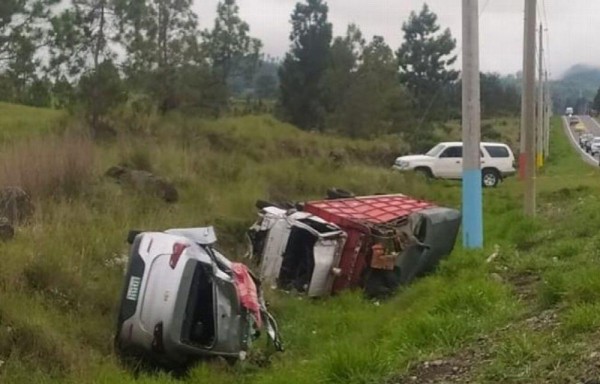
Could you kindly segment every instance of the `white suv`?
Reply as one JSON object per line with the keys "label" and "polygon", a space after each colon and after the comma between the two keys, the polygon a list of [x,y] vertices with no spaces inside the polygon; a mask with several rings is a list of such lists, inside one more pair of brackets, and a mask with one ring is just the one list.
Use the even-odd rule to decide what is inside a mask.
{"label": "white suv", "polygon": [[[402,171],[413,171],[421,173],[428,177],[432,177],[446,179],[462,179],[462,156],[463,144],[460,142],[445,142],[437,145],[424,155],[415,155],[399,157],[396,160],[393,168]],[[482,176],[483,186],[488,187],[495,187],[503,179],[516,173],[515,166],[515,159],[510,147],[501,143],[491,143],[483,142],[480,146]]]}

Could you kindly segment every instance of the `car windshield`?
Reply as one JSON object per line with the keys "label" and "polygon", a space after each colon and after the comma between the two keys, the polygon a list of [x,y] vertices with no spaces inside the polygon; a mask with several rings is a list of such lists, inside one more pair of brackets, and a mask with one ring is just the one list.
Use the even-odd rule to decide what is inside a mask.
{"label": "car windshield", "polygon": [[600,143],[600,137],[596,137],[593,139],[593,143]]}
{"label": "car windshield", "polygon": [[441,151],[446,147],[442,144],[438,144],[426,153],[427,156],[435,157],[441,153]]}

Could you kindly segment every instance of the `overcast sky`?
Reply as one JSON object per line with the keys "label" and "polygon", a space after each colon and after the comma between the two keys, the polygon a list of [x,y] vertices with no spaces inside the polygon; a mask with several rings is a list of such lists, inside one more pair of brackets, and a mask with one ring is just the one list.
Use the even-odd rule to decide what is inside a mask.
{"label": "overcast sky", "polygon": [[[538,0],[539,16],[544,22],[544,7],[547,15],[549,41],[548,60],[554,79],[572,65],[579,63],[600,65],[600,46],[596,37],[600,34],[600,0]],[[524,0],[480,0],[481,70],[505,73],[515,73],[522,65],[523,18]],[[344,34],[347,24],[354,22],[359,25],[365,36],[382,35],[394,50],[402,43],[401,26],[412,10],[419,10],[425,1],[417,0],[328,0],[330,11],[329,16],[334,25],[334,35]],[[250,24],[251,34],[263,41],[265,53],[282,58],[289,46],[290,16],[297,0],[238,0],[241,16]],[[461,0],[428,0],[429,7],[439,16],[440,25],[451,29],[460,49],[461,43]],[[202,28],[210,27],[215,16],[217,0],[194,0]]]}

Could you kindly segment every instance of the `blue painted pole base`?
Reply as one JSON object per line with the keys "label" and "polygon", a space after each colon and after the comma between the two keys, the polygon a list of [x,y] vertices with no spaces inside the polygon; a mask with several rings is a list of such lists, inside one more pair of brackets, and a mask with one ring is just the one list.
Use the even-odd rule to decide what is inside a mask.
{"label": "blue painted pole base", "polygon": [[479,249],[483,247],[483,224],[482,201],[482,173],[480,169],[468,170],[463,171],[462,206],[463,211],[462,216],[463,240],[464,249]]}

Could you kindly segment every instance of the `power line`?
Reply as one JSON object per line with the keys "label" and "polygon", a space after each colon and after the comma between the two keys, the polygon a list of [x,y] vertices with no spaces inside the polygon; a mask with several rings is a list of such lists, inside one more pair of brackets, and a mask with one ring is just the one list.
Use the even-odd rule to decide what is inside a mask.
{"label": "power line", "polygon": [[488,5],[490,4],[491,0],[487,0],[486,2],[481,9],[479,15],[480,18],[487,8]]}
{"label": "power line", "polygon": [[550,25],[548,19],[547,13],[546,0],[541,0],[541,6],[544,22],[545,30],[544,30],[546,37],[545,39],[546,43],[546,49],[544,53],[546,66],[550,73],[552,73],[551,69],[551,65],[549,60],[548,57],[551,56],[549,50],[550,52],[550,34],[549,29],[550,31]]}
{"label": "power line", "polygon": [[548,20],[545,1],[546,0],[542,0],[542,3],[541,3],[543,11],[544,19],[546,25],[548,25]]}

